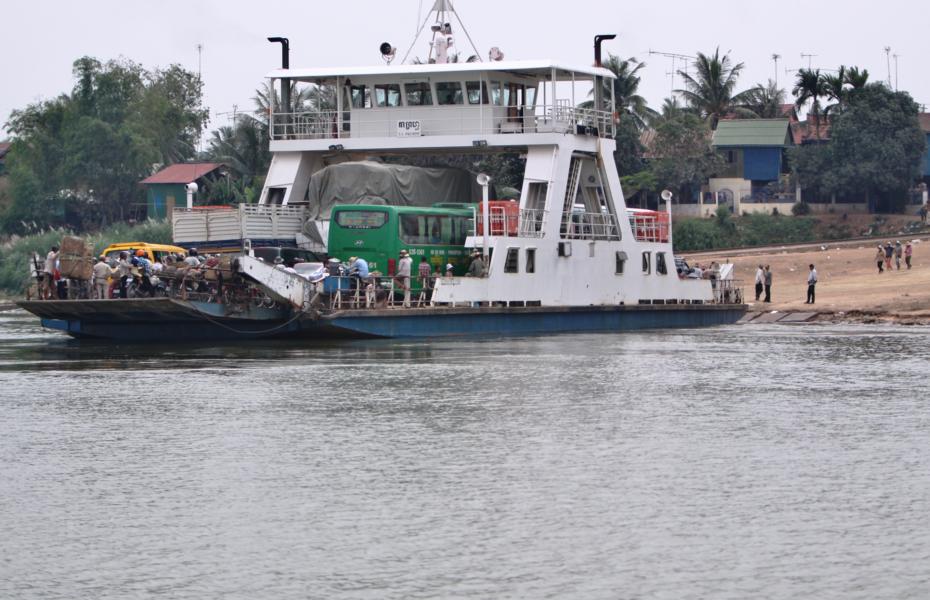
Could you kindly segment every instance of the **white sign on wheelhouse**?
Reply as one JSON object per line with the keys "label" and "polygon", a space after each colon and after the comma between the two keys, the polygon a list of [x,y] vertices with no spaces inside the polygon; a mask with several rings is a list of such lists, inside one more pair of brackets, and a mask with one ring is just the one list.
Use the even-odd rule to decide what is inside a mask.
{"label": "white sign on wheelhouse", "polygon": [[397,137],[417,137],[422,136],[420,120],[397,120]]}

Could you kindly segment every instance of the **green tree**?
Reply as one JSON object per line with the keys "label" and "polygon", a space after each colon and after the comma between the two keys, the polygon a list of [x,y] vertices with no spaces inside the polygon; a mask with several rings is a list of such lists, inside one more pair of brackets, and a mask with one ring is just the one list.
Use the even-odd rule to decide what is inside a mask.
{"label": "green tree", "polygon": [[820,136],[820,121],[821,109],[820,98],[827,97],[827,91],[824,79],[819,69],[814,70],[808,69],[800,69],[797,74],[797,78],[792,93],[796,97],[795,105],[798,111],[810,102],[809,114],[813,117],[815,135]]}
{"label": "green tree", "polygon": [[615,137],[616,147],[614,158],[620,176],[638,172],[646,168],[643,160],[644,148],[640,140],[641,132],[632,119],[621,118],[617,124]]}
{"label": "green tree", "polygon": [[694,114],[685,113],[656,127],[656,136],[652,151],[654,156],[650,167],[660,187],[667,187],[678,191],[678,198],[692,198],[708,178],[724,166],[723,159],[710,146],[711,131],[709,125]]}
{"label": "green tree", "polygon": [[778,87],[774,81],[769,80],[766,85],[758,85],[745,93],[743,107],[761,118],[776,118],[783,117],[782,107],[785,103],[786,94],[784,89]]}
{"label": "green tree", "polygon": [[207,111],[201,108],[201,84],[197,77],[177,66],[151,72],[128,60],[101,62],[89,56],[76,60],[73,67],[75,85],[71,93],[13,111],[7,124],[13,140],[10,155],[12,204],[0,217],[0,224],[7,232],[22,232],[59,224],[66,215],[80,215],[71,225],[95,227],[126,218],[142,198],[137,182],[152,172],[153,166],[193,158],[195,144],[207,118]]}
{"label": "green tree", "polygon": [[850,91],[847,103],[838,108],[831,127],[831,138],[828,144],[800,147],[792,152],[794,167],[802,186],[815,188],[828,193],[863,194],[872,211],[897,211],[902,210],[907,191],[918,175],[919,158],[926,150],[926,138],[919,126],[917,105],[907,92],[895,92],[880,84],[871,84]]}
{"label": "green tree", "polygon": [[677,90],[688,104],[709,122],[711,129],[716,129],[718,120],[731,114],[741,117],[754,117],[753,112],[742,108],[749,96],[749,91],[734,93],[740,73],[744,67],[743,63],[732,64],[728,53],[721,57],[719,46],[711,56],[699,52],[693,64],[695,75],[682,71],[677,72],[685,81],[685,89]]}
{"label": "green tree", "polygon": [[[647,65],[632,57],[627,59],[621,59],[617,56],[609,54],[607,60],[603,62],[603,67],[611,71],[616,77],[612,80],[603,80],[601,93],[605,103],[609,101],[612,87],[613,91],[616,111],[621,114],[621,121],[625,118],[632,120],[638,129],[642,130],[650,120],[656,116],[656,112],[648,107],[645,98],[638,94],[638,89],[641,79],[638,72]],[[581,108],[593,108],[593,100],[581,104]],[[593,96],[594,91],[592,89],[588,96]]]}

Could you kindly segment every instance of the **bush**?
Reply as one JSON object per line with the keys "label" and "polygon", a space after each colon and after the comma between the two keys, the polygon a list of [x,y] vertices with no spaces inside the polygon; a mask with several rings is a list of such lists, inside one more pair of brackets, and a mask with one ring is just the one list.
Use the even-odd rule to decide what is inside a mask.
{"label": "bush", "polygon": [[809,215],[811,211],[810,206],[808,203],[801,201],[795,203],[792,207],[792,214],[795,216],[804,216]]}

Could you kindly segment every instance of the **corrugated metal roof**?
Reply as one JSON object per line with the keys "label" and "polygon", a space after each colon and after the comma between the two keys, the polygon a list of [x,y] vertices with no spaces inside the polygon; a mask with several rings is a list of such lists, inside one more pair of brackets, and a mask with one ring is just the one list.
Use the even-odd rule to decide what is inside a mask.
{"label": "corrugated metal roof", "polygon": [[720,120],[713,137],[712,145],[718,147],[737,147],[742,146],[777,147],[789,145],[791,141],[789,134],[788,119],[742,119],[738,120]]}
{"label": "corrugated metal roof", "polygon": [[217,169],[224,166],[222,163],[183,163],[171,165],[163,169],[140,182],[142,184],[184,184],[191,183]]}

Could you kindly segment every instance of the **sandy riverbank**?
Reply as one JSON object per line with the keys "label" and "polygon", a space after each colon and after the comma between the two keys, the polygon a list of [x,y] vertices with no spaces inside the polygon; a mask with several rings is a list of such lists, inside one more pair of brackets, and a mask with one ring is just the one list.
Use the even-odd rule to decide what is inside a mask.
{"label": "sandy riverbank", "polygon": [[[907,270],[902,262],[902,269],[878,273],[875,258],[878,240],[874,242],[833,243],[828,246],[799,249],[782,248],[717,254],[721,262],[733,262],[736,266],[736,277],[741,280],[751,311],[819,312],[815,320],[930,324],[930,240],[913,243],[912,269]],[[770,264],[773,273],[772,300],[770,304],[754,301],[754,284],[755,270],[759,264]],[[819,278],[815,306],[805,304],[807,286],[808,266],[815,263]],[[711,252],[689,257],[689,262],[708,263],[712,258]]]}

